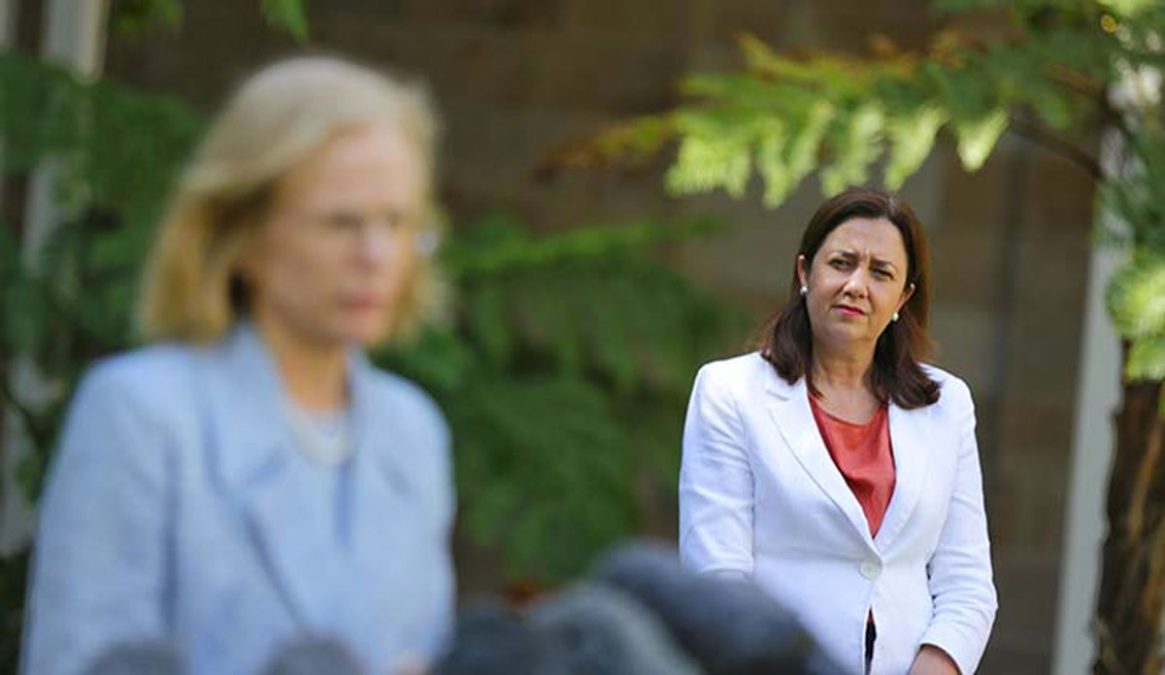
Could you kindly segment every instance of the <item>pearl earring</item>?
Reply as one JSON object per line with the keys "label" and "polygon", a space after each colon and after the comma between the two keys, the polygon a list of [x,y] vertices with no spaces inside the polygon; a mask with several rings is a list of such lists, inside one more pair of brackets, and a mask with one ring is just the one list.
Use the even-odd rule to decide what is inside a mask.
{"label": "pearl earring", "polygon": [[807,286],[803,285],[800,288],[800,295],[803,297],[807,295],[808,291],[808,290]]}
{"label": "pearl earring", "polygon": [[897,322],[899,319],[899,315],[897,311],[893,313],[892,317],[892,321]]}

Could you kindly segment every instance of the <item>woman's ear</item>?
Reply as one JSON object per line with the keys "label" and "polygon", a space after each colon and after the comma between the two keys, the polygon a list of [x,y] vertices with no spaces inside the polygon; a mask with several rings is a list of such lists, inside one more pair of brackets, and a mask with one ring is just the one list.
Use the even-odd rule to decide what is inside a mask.
{"label": "woman's ear", "polygon": [[264,222],[256,215],[245,221],[239,222],[235,225],[246,232],[230,243],[231,250],[226,257],[231,261],[229,273],[249,288],[253,288],[262,277],[265,264],[265,249],[262,242]]}
{"label": "woman's ear", "polygon": [[916,291],[916,285],[913,283],[909,283],[904,290],[898,307],[899,311],[907,303]]}
{"label": "woman's ear", "polygon": [[796,263],[796,270],[799,282],[802,287],[807,287],[808,271],[806,265],[806,259],[803,254],[799,254]]}

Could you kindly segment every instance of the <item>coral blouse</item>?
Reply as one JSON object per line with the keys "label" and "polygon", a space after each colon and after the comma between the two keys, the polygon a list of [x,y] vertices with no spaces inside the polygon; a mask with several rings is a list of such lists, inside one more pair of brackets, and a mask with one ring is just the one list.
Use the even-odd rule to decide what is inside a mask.
{"label": "coral blouse", "polygon": [[884,403],[867,423],[857,424],[837,418],[821,408],[815,396],[809,394],[810,404],[816,423],[828,452],[864,511],[872,536],[877,534],[892,496],[895,484],[895,469],[888,422],[888,408]]}

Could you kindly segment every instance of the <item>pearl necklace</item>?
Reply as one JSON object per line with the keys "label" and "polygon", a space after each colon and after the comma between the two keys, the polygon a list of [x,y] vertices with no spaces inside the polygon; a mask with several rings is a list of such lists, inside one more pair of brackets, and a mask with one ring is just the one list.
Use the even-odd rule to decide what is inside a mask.
{"label": "pearl necklace", "polygon": [[296,406],[291,406],[290,416],[298,450],[307,458],[320,466],[331,468],[343,463],[352,453],[350,413],[345,410],[323,416],[315,416]]}

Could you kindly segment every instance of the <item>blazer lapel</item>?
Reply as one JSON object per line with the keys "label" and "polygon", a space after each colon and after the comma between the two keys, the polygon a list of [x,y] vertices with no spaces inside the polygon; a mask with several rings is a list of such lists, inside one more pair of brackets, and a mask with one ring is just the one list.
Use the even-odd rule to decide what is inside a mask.
{"label": "blazer lapel", "polygon": [[219,349],[209,353],[207,367],[202,369],[207,385],[207,401],[216,464],[227,496],[238,499],[255,543],[275,585],[302,626],[319,626],[330,603],[327,581],[343,577],[334,555],[322,554],[334,547],[330,524],[315,502],[305,497],[310,492],[296,448],[282,388],[275,365],[258,335],[246,323],[235,330]]}
{"label": "blazer lapel", "polygon": [[933,437],[929,430],[930,420],[929,407],[912,410],[905,410],[891,403],[889,407],[889,426],[895,465],[895,487],[891,500],[875,541],[880,550],[885,550],[902,531],[921,495],[929,467],[929,454],[927,450],[927,439]]}
{"label": "blazer lapel", "polygon": [[408,514],[407,502],[413,487],[409,479],[407,450],[413,445],[406,436],[410,420],[394,419],[395,409],[391,402],[379,401],[376,394],[370,365],[362,354],[353,351],[350,361],[353,427],[355,440],[352,491],[349,497],[360,505],[350,510],[352,546],[358,564],[382,568],[393,562],[384,558],[385,542],[392,539]]}
{"label": "blazer lapel", "polygon": [[414,475],[415,467],[410,466],[410,453],[427,449],[414,436],[415,422],[402,414],[399,403],[381,394],[372,367],[362,353],[354,351],[350,360],[352,417],[355,442],[351,479],[347,493],[349,525],[348,555],[345,560],[349,574],[366,581],[359,588],[359,594],[347,598],[345,623],[353,634],[364,634],[369,644],[385,645],[386,636],[366,632],[379,630],[386,620],[396,622],[423,615],[427,608],[414,604],[427,596],[414,588],[420,581],[413,572],[428,553],[415,547],[418,532],[430,526],[423,522],[428,510],[421,507],[424,497]]}
{"label": "blazer lapel", "polygon": [[804,377],[791,387],[773,372],[768,387],[768,408],[779,431],[801,465],[812,479],[837,507],[865,541],[872,547],[874,542],[869,531],[869,526],[862,509],[827,450],[816,425],[808,399],[808,389]]}

